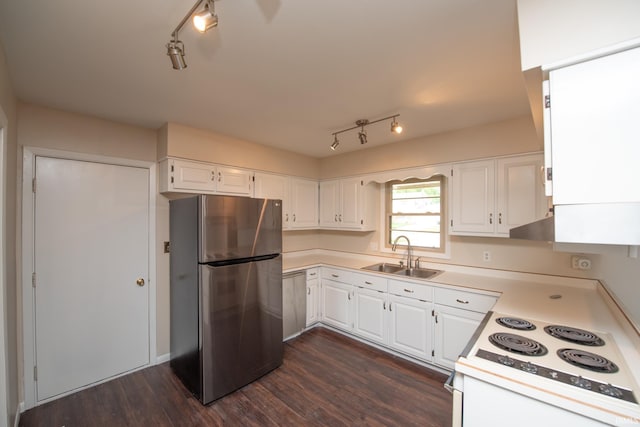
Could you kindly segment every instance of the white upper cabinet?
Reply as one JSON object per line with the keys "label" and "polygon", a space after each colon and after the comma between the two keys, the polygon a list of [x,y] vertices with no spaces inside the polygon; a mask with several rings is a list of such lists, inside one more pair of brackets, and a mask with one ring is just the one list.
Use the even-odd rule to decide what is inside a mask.
{"label": "white upper cabinet", "polygon": [[377,209],[377,185],[373,183],[366,184],[359,178],[344,179],[324,181],[320,183],[320,227],[330,229],[347,229],[363,231],[375,230],[374,220]]}
{"label": "white upper cabinet", "polygon": [[295,229],[311,229],[318,228],[318,181],[298,178],[290,178],[290,202],[289,215],[287,223],[288,228]]}
{"label": "white upper cabinet", "polygon": [[160,192],[202,193],[247,196],[251,193],[253,172],[241,169],[188,160],[174,159],[166,159],[160,163]]}
{"label": "white upper cabinet", "polygon": [[450,233],[456,235],[500,236],[507,237],[511,228],[544,218],[547,211],[547,201],[544,193],[543,158],[541,154],[526,155],[453,164],[450,190],[451,203]]}
{"label": "white upper cabinet", "polygon": [[283,230],[298,229],[310,229],[318,227],[318,185],[317,181],[280,175],[255,172],[254,197],[259,198],[264,198],[279,199],[283,201]]}
{"label": "white upper cabinet", "polygon": [[640,157],[640,119],[640,46],[588,61],[549,71],[548,107],[545,146],[550,152],[556,242],[640,245],[640,237],[640,169],[637,164]]}

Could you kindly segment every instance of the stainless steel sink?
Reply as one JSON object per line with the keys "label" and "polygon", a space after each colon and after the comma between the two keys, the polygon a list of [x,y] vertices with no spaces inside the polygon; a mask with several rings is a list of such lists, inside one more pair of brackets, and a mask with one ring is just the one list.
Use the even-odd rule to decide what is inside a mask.
{"label": "stainless steel sink", "polygon": [[366,267],[362,267],[362,269],[376,272],[388,273],[396,275],[425,279],[430,278],[442,272],[441,270],[428,269],[424,268],[415,268],[407,269],[406,267],[395,264],[383,263],[378,263]]}
{"label": "stainless steel sink", "polygon": [[412,268],[410,269],[404,269],[394,272],[394,274],[417,278],[426,279],[430,278],[442,272],[441,270],[426,269],[420,268]]}
{"label": "stainless steel sink", "polygon": [[370,265],[371,266],[362,267],[362,269],[367,270],[378,272],[387,273],[396,273],[406,268],[396,264],[381,263]]}

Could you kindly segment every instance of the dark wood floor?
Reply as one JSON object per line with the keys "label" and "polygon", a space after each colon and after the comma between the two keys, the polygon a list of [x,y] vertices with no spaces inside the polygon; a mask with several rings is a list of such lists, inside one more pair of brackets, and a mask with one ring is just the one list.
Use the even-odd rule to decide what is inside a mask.
{"label": "dark wood floor", "polygon": [[167,363],[142,370],[35,408],[22,414],[20,426],[215,426],[219,425],[244,426],[292,426],[311,425],[336,426],[349,425],[450,426],[451,396],[443,387],[446,376],[395,357],[323,328],[316,328],[285,344],[284,365],[250,385],[205,407],[195,400],[172,373]]}

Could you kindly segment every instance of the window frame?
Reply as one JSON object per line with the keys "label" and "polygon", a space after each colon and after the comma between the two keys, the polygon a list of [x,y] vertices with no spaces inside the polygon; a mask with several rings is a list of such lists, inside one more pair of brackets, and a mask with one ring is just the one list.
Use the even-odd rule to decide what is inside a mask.
{"label": "window frame", "polygon": [[[391,237],[391,219],[393,212],[391,211],[393,199],[392,195],[393,185],[404,183],[404,184],[434,182],[439,182],[440,190],[440,210],[439,215],[424,213],[425,216],[440,216],[440,247],[428,247],[415,245],[411,245],[415,252],[422,252],[427,253],[432,256],[439,255],[448,258],[448,239],[446,223],[446,217],[447,213],[446,204],[446,183],[445,176],[439,174],[424,178],[410,178],[402,180],[394,180],[386,182],[383,187],[384,200],[382,226],[382,239],[386,250],[390,251],[392,246]],[[406,242],[402,241],[397,244],[398,246],[406,248]]]}

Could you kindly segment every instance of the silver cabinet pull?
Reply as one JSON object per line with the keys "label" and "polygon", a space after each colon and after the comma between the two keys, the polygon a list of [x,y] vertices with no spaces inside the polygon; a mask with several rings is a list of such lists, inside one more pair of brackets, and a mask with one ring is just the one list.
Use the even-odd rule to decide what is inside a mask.
{"label": "silver cabinet pull", "polygon": [[404,291],[408,293],[413,293],[416,291],[404,288]]}
{"label": "silver cabinet pull", "polygon": [[469,302],[470,301],[465,301],[460,299],[456,299],[457,302],[461,304],[468,304]]}
{"label": "silver cabinet pull", "polygon": [[348,293],[348,300],[351,300],[351,293]]}
{"label": "silver cabinet pull", "polygon": [[339,278],[339,275],[333,274],[330,275],[335,278]]}
{"label": "silver cabinet pull", "polygon": [[389,306],[389,311],[392,311],[392,304],[390,301]]}
{"label": "silver cabinet pull", "polygon": [[368,285],[371,285],[374,284],[368,281],[363,282]]}
{"label": "silver cabinet pull", "polygon": [[315,276],[316,274],[314,271],[313,273],[309,273],[310,276]]}
{"label": "silver cabinet pull", "polygon": [[383,301],[383,310],[386,310],[386,303],[387,302]]}

